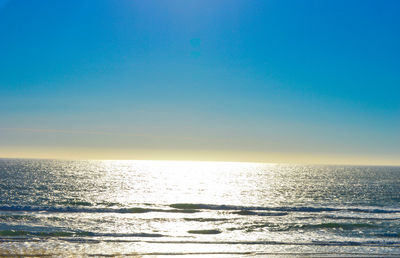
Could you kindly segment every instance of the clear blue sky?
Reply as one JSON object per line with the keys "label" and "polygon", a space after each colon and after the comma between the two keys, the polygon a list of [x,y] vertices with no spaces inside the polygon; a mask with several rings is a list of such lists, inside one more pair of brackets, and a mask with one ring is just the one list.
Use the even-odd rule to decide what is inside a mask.
{"label": "clear blue sky", "polygon": [[[163,153],[175,153],[172,158],[179,159],[179,152],[192,153],[192,159],[203,159],[199,153],[215,153],[215,159],[277,161],[312,161],[313,157],[331,162],[337,156],[339,162],[344,162],[345,157],[355,162],[400,163],[400,1],[271,1],[226,0],[108,1],[0,0],[0,156],[28,156],[42,151],[44,157],[59,149],[77,150],[82,155],[92,152],[104,158],[109,153],[123,153],[122,158],[143,158],[136,153],[146,150],[145,158],[162,158]],[[153,157],[151,150],[159,151]]]}

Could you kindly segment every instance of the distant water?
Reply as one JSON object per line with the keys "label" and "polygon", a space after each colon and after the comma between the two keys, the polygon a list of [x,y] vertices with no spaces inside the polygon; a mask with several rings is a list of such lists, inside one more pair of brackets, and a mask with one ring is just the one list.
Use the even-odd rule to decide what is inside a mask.
{"label": "distant water", "polygon": [[0,159],[0,255],[10,254],[63,255],[71,254],[104,255],[159,255],[180,254],[193,255],[200,254],[225,257],[239,255],[304,255],[333,256],[337,254],[345,256],[369,255],[384,256],[400,256],[400,167],[310,166],[278,165],[243,163],[132,161],[62,161],[40,160],[14,160]]}

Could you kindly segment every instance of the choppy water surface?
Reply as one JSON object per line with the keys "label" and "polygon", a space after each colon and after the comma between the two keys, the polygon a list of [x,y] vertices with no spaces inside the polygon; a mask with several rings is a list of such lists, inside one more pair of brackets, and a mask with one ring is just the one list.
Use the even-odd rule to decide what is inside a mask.
{"label": "choppy water surface", "polygon": [[109,255],[116,254],[161,255],[176,254],[231,255],[302,254],[331,255],[338,254],[350,256],[361,255],[400,256],[400,167],[306,166],[278,165],[243,163],[137,161],[61,161],[39,160],[2,160],[0,162],[0,254],[74,254]]}

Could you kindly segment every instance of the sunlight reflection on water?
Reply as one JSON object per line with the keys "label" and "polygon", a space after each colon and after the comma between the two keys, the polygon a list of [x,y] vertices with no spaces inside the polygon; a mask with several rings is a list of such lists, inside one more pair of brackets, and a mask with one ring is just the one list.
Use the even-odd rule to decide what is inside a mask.
{"label": "sunlight reflection on water", "polygon": [[351,253],[399,253],[398,231],[400,218],[399,195],[399,167],[358,167],[289,165],[244,163],[159,161],[61,161],[39,160],[0,160],[0,202],[0,253],[4,254],[8,252],[20,254],[31,249],[47,253],[53,250],[63,253],[109,254],[150,253],[169,254],[174,253],[243,254],[339,252],[344,249]]}

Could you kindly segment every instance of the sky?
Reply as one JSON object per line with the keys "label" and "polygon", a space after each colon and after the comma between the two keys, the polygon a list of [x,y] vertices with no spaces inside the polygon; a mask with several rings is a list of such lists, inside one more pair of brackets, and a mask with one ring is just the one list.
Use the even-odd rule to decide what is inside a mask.
{"label": "sky", "polygon": [[43,0],[0,0],[0,157],[26,158],[139,159],[206,160],[344,164],[377,164],[400,165],[400,15],[400,1],[378,1],[246,0],[168,0],[151,1],[73,0],[65,1]]}

